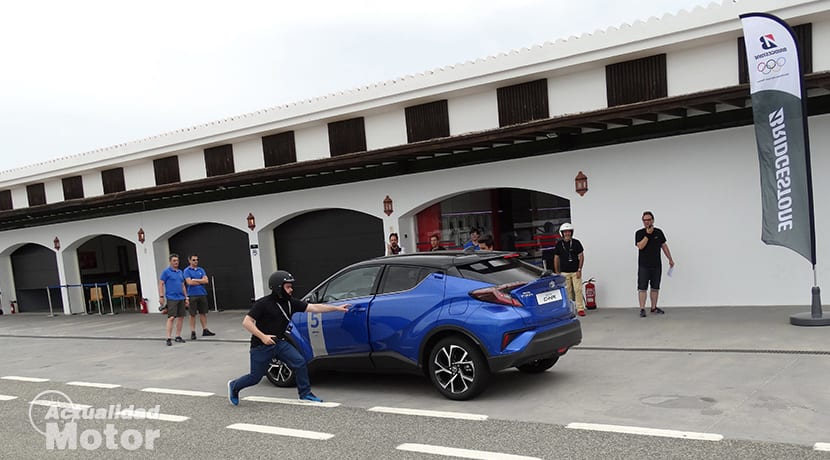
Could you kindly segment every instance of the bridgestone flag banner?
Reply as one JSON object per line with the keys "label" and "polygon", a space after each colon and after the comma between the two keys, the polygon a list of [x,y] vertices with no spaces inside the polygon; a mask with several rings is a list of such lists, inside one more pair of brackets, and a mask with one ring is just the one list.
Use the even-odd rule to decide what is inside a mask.
{"label": "bridgestone flag banner", "polygon": [[802,83],[796,41],[790,28],[779,18],[763,13],[748,13],[740,16],[744,32],[756,137],[759,158],[762,211],[762,241],[767,244],[784,246],[800,254],[815,264],[815,258],[808,135],[802,93]]}

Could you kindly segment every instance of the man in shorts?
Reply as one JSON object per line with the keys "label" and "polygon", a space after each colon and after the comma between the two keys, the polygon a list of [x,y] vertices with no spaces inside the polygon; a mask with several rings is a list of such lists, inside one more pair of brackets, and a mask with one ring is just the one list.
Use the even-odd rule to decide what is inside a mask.
{"label": "man in shorts", "polygon": [[195,321],[196,315],[198,313],[203,331],[201,336],[213,336],[216,335],[207,328],[207,321],[206,317],[208,310],[207,292],[205,287],[208,283],[208,279],[203,268],[199,267],[199,259],[198,255],[194,254],[189,257],[189,265],[183,272],[189,299],[190,325],[191,331],[191,340],[197,340]]}
{"label": "man in shorts", "polygon": [[639,251],[638,260],[638,267],[637,284],[640,312],[640,317],[646,317],[645,307],[647,295],[647,291],[650,285],[651,313],[661,314],[665,312],[657,306],[661,279],[661,250],[668,259],[670,267],[674,267],[675,264],[668,246],[666,238],[661,229],[654,227],[654,214],[650,211],[645,211],[642,216],[644,227],[635,232],[635,244]]}
{"label": "man in shorts", "polygon": [[174,320],[177,320],[175,342],[180,343],[185,343],[181,336],[181,332],[186,308],[189,303],[182,271],[178,269],[179,263],[179,255],[174,253],[169,256],[169,266],[162,273],[159,280],[160,303],[164,306],[166,306],[168,317],[166,324],[166,345],[171,347],[172,343],[171,334]]}

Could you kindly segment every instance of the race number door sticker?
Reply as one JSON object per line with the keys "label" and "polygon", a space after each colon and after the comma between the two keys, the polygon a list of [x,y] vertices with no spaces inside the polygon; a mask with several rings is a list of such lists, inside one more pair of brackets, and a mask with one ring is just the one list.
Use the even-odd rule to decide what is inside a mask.
{"label": "race number door sticker", "polygon": [[312,353],[314,357],[325,356],[328,354],[322,324],[323,326],[323,318],[322,313],[307,312],[307,320],[311,349],[312,347]]}

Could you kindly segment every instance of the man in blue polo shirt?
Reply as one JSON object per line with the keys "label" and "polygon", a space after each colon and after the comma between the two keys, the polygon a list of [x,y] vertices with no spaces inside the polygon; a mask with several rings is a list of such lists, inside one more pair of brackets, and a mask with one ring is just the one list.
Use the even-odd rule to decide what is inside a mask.
{"label": "man in blue polo shirt", "polygon": [[208,311],[208,307],[207,292],[205,287],[208,283],[208,278],[204,269],[199,266],[199,259],[198,255],[194,254],[189,257],[189,266],[183,270],[189,301],[191,340],[197,340],[196,332],[195,319],[198,312],[203,331],[202,336],[214,336],[215,334],[208,329],[206,315]]}
{"label": "man in blue polo shirt", "polygon": [[178,269],[179,263],[179,256],[174,253],[169,256],[170,265],[162,273],[159,280],[159,284],[160,302],[167,307],[168,315],[168,319],[166,325],[166,344],[171,347],[172,343],[171,334],[172,333],[173,321],[177,318],[175,342],[184,343],[181,334],[185,310],[189,302],[182,271]]}

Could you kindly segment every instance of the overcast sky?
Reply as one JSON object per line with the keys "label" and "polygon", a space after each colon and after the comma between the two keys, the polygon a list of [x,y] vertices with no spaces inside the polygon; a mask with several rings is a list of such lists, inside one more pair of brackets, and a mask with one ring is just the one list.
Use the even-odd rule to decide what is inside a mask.
{"label": "overcast sky", "polygon": [[0,171],[135,140],[228,117],[419,72],[622,24],[721,1],[693,0],[428,0],[410,1],[305,0],[299,3],[274,0],[146,0],[133,2],[105,0],[20,0],[3,2],[0,11]]}

